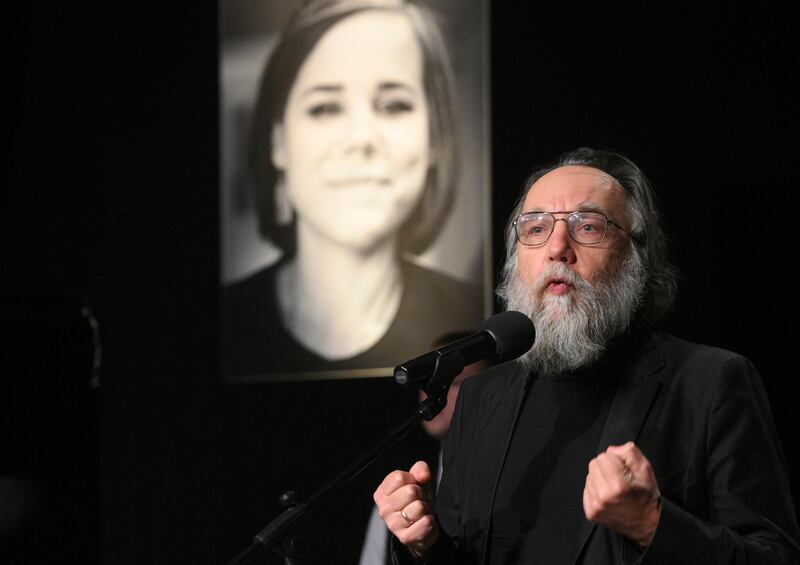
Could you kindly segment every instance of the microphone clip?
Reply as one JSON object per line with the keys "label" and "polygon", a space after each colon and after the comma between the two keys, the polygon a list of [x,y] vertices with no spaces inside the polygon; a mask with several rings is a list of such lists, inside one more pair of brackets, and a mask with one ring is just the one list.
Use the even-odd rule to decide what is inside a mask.
{"label": "microphone clip", "polygon": [[428,395],[426,399],[419,404],[418,411],[426,421],[432,420],[446,406],[448,389],[457,375],[464,369],[465,363],[464,357],[460,350],[454,349],[444,352],[438,351],[436,361],[431,375],[425,384],[419,387]]}
{"label": "microphone clip", "polygon": [[439,351],[434,367],[433,371],[425,385],[420,388],[430,395],[434,391],[440,389],[444,389],[445,393],[456,376],[462,372],[466,364],[464,357],[460,349],[454,348],[447,351]]}

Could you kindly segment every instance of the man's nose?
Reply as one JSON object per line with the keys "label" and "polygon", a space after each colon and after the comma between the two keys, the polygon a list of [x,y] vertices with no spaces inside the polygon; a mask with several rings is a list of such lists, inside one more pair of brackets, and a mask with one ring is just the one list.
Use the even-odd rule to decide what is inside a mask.
{"label": "man's nose", "polygon": [[574,242],[569,234],[567,222],[565,218],[558,218],[555,221],[551,235],[547,243],[548,260],[551,261],[561,262],[570,264],[574,263],[576,258],[573,246]]}

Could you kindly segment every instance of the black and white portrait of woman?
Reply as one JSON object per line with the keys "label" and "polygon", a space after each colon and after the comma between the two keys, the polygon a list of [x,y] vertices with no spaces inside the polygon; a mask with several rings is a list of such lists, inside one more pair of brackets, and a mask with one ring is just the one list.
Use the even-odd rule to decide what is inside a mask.
{"label": "black and white portrait of woman", "polygon": [[[483,51],[481,30],[484,7],[480,0],[426,3],[400,0],[309,0],[293,3],[294,13],[282,15],[286,8],[246,16],[282,20],[269,35],[223,34],[222,54],[221,357],[223,376],[229,383],[292,378],[340,378],[389,375],[388,368],[427,351],[437,335],[478,327],[491,308],[487,177],[484,84]],[[224,26],[237,18],[232,3],[222,15]]]}

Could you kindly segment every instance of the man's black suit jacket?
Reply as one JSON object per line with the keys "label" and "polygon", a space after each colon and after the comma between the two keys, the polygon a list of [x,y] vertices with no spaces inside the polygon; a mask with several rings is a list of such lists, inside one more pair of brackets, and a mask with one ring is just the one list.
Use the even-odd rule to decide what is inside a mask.
{"label": "man's black suit jacket", "polygon": [[[774,426],[767,398],[758,372],[746,358],[724,350],[690,343],[665,334],[653,334],[633,352],[624,370],[597,452],[633,440],[653,465],[662,495],[662,515],[655,537],[646,551],[609,529],[584,521],[580,546],[574,547],[575,563],[673,563],[706,565],[720,563],[800,563],[799,535],[784,458]],[[444,474],[438,495],[437,514],[443,534],[429,555],[428,563],[482,563],[486,558],[494,495],[530,375],[513,361],[493,368],[463,383],[444,454]],[[578,493],[564,504],[582,504],[582,493]]]}

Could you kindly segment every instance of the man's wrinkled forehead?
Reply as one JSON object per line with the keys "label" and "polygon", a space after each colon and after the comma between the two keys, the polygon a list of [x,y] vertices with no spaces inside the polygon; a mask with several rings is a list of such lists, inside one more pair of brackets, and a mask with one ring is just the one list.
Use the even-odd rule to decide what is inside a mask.
{"label": "man's wrinkled forehead", "polygon": [[624,205],[627,196],[625,191],[615,178],[601,170],[592,167],[571,165],[557,168],[542,176],[530,187],[523,204],[523,212],[587,209],[599,209],[610,211]]}

